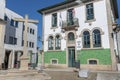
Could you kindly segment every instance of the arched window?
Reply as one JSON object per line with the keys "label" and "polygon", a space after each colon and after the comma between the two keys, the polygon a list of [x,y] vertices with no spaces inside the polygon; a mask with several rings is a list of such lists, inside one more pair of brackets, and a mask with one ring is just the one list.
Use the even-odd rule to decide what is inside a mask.
{"label": "arched window", "polygon": [[88,31],[84,31],[83,34],[83,48],[90,48],[90,33]]}
{"label": "arched window", "polygon": [[97,29],[96,28],[93,32],[93,47],[101,47],[101,38],[100,31]]}
{"label": "arched window", "polygon": [[74,33],[70,32],[68,35],[68,41],[72,41],[75,40]]}
{"label": "arched window", "polygon": [[61,49],[61,40],[59,35],[58,34],[55,38],[55,48],[56,50]]}
{"label": "arched window", "polygon": [[53,50],[53,37],[51,35],[48,40],[48,48],[49,50]]}
{"label": "arched window", "polygon": [[68,35],[68,43],[70,44],[74,44],[75,42],[75,38],[74,33],[70,32]]}

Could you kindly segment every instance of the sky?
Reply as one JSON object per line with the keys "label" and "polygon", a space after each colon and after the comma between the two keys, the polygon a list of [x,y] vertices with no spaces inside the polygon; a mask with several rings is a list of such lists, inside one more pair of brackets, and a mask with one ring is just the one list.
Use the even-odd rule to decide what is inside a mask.
{"label": "sky", "polygon": [[[41,14],[38,13],[37,10],[44,8],[48,6],[53,5],[57,3],[59,3],[64,1],[66,0],[6,0],[6,7],[19,14],[22,16],[25,16],[25,14],[28,14],[30,19],[32,19],[39,20],[38,29],[38,36],[41,36],[42,38],[42,18]],[[118,0],[118,5],[119,15],[120,17],[120,0]],[[38,42],[38,47],[42,48],[40,47],[42,47],[42,43],[40,42]],[[119,17],[118,22],[120,25],[120,19]]]}

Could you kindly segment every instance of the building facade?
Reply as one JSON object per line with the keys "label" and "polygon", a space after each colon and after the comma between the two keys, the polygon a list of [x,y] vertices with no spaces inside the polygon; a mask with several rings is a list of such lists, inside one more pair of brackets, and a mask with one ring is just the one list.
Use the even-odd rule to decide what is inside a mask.
{"label": "building facade", "polygon": [[[3,69],[19,68],[20,68],[20,58],[23,54],[24,39],[23,38],[25,27],[23,22],[15,21],[14,18],[23,18],[23,17],[11,10],[5,7],[4,6],[4,11],[2,11],[3,13],[2,17],[6,23],[5,27],[5,31],[2,33],[4,33],[3,48],[1,55],[1,62],[0,66],[1,65]],[[30,62],[28,63],[35,63],[36,61],[35,57],[36,59],[37,48],[37,26],[36,24],[28,23],[27,36],[27,45],[28,55],[30,60],[29,60]],[[5,5],[5,0],[3,0],[4,2]],[[0,14],[2,14],[1,12]]]}
{"label": "building facade", "polygon": [[117,70],[117,64],[116,55],[114,51],[114,47],[113,34],[112,36],[113,30],[113,25],[118,17],[117,7],[116,3],[117,4],[116,0],[112,1],[113,0],[68,0],[61,3],[51,6],[44,8],[38,11],[43,15],[43,36],[42,34],[43,40],[44,59],[44,63],[46,67],[75,67],[75,63],[79,61],[80,61],[80,68],[84,69],[103,70]]}

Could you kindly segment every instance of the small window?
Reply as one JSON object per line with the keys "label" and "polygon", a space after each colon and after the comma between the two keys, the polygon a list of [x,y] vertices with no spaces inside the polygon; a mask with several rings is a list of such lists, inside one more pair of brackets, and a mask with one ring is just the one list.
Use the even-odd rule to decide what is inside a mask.
{"label": "small window", "polygon": [[93,47],[101,47],[101,35],[99,30],[97,29],[96,28],[93,32]]}
{"label": "small window", "polygon": [[14,26],[14,20],[12,18],[11,21],[10,25],[13,26]]}
{"label": "small window", "polygon": [[68,35],[68,41],[74,41],[75,40],[74,33],[70,32]]}
{"label": "small window", "polygon": [[57,13],[53,14],[52,15],[52,27],[57,27]]}
{"label": "small window", "polygon": [[5,21],[9,20],[8,19],[7,15],[5,15],[4,18]]}
{"label": "small window", "polygon": [[97,64],[97,60],[89,60],[89,64]]}
{"label": "small window", "polygon": [[83,34],[83,48],[90,48],[90,33],[88,31],[84,31]]}
{"label": "small window", "polygon": [[13,44],[13,37],[10,36],[9,39],[9,44]]}
{"label": "small window", "polygon": [[13,43],[13,44],[17,44],[17,38],[14,38]]}
{"label": "small window", "polygon": [[91,4],[87,4],[86,7],[86,16],[87,20],[95,19],[94,18],[94,8],[93,3],[89,3]]}
{"label": "small window", "polygon": [[13,45],[17,44],[17,38],[15,38],[11,36],[9,38],[9,44],[15,44]]}
{"label": "small window", "polygon": [[18,21],[15,21],[15,27],[18,27]]}
{"label": "small window", "polygon": [[30,35],[32,33],[32,29],[30,27]]}
{"label": "small window", "polygon": [[50,62],[53,64],[58,64],[58,60],[54,59]]}
{"label": "small window", "polygon": [[55,39],[55,48],[56,50],[60,50],[61,48],[61,40],[59,35],[57,35]]}
{"label": "small window", "polygon": [[32,42],[29,42],[29,47],[33,46],[32,45]]}
{"label": "small window", "polygon": [[53,41],[53,36],[50,36],[48,40],[48,50],[53,50],[53,45],[54,41],[53,43],[54,39]]}
{"label": "small window", "polygon": [[74,23],[73,18],[74,20],[74,13],[75,13],[74,9],[69,9],[67,12],[67,25],[73,25]]}
{"label": "small window", "polygon": [[34,42],[32,42],[32,48],[34,48]]}
{"label": "small window", "polygon": [[34,35],[35,30],[33,29],[32,35],[33,34]]}

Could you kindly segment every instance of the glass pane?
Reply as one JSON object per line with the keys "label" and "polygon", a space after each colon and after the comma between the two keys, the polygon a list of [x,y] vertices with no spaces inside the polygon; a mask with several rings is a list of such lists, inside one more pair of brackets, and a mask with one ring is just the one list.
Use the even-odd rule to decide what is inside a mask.
{"label": "glass pane", "polygon": [[68,25],[73,25],[73,9],[69,9],[67,13],[68,15],[67,14],[67,19]]}
{"label": "glass pane", "polygon": [[90,46],[90,35],[88,31],[85,31],[83,34],[83,47],[85,48],[89,48]]}
{"label": "glass pane", "polygon": [[53,50],[53,37],[51,35],[48,40],[48,48],[49,50]]}
{"label": "glass pane", "polygon": [[93,31],[93,38],[94,42],[93,40],[93,46],[96,47],[101,47],[101,38],[100,31],[96,29],[96,30]]}
{"label": "glass pane", "polygon": [[52,27],[56,27],[57,25],[57,13],[53,14],[52,15]]}
{"label": "glass pane", "polygon": [[68,39],[69,41],[74,40],[74,33],[69,33],[68,35]]}
{"label": "glass pane", "polygon": [[55,41],[55,45],[56,43],[55,47],[56,49],[60,49],[61,45],[61,42],[60,37],[61,36],[57,35]]}
{"label": "glass pane", "polygon": [[87,20],[93,19],[94,18],[94,14],[93,3],[89,3],[91,4],[87,4],[86,7]]}

